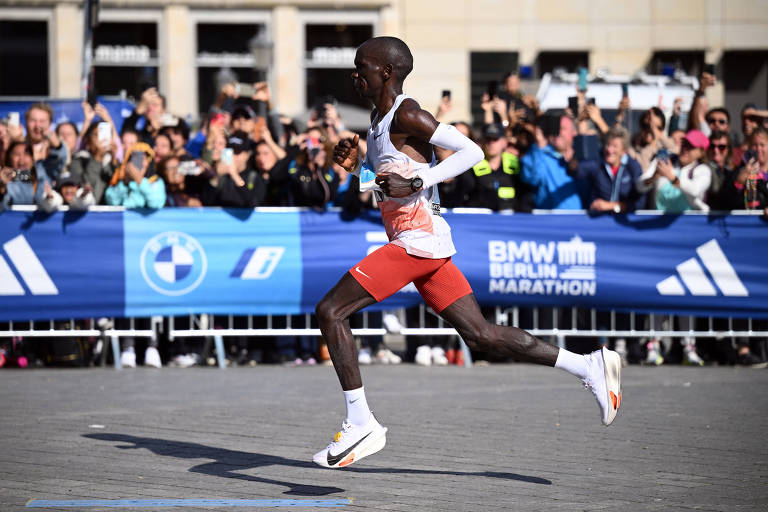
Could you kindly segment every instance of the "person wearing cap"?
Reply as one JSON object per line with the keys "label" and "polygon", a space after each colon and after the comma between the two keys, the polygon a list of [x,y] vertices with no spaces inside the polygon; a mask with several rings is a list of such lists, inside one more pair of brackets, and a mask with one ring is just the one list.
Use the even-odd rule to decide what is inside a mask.
{"label": "person wearing cap", "polygon": [[456,178],[464,183],[464,187],[469,196],[465,206],[494,209],[494,211],[516,209],[516,191],[519,185],[520,177],[520,171],[519,162],[515,156],[505,151],[508,144],[504,127],[498,123],[486,124],[483,130],[481,147],[485,158],[472,167],[472,174],[466,173],[460,175]]}
{"label": "person wearing cap", "polygon": [[56,180],[56,189],[52,188],[49,182],[44,182],[44,196],[39,204],[40,208],[47,212],[51,212],[56,210],[65,205],[69,206],[70,210],[85,210],[96,204],[91,186],[87,183],[83,183],[80,177],[74,173],[68,170],[64,170]]}
{"label": "person wearing cap", "polygon": [[709,211],[709,207],[706,202],[706,194],[711,184],[712,174],[708,166],[704,163],[709,141],[706,135],[698,130],[689,130],[682,142],[680,154],[666,157],[663,154],[654,158],[647,170],[638,178],[636,185],[639,192],[644,193],[649,191],[655,186],[655,197],[656,208],[667,213],[677,213],[689,210],[696,210]]}
{"label": "person wearing cap", "polygon": [[266,186],[263,179],[257,170],[251,167],[251,158],[254,144],[246,132],[236,131],[227,140],[227,149],[232,151],[232,159],[229,163],[223,156],[221,161],[216,163],[216,174],[210,181],[211,187],[204,192],[203,203],[208,206],[216,206],[240,208],[253,208],[263,204],[266,193]]}
{"label": "person wearing cap", "polygon": [[564,114],[546,114],[540,121],[537,131],[538,144],[533,144],[522,160],[521,181],[535,188],[535,207],[541,209],[556,209],[579,210],[583,208],[576,180],[570,175],[568,166],[574,155],[573,143],[576,132],[572,118]]}

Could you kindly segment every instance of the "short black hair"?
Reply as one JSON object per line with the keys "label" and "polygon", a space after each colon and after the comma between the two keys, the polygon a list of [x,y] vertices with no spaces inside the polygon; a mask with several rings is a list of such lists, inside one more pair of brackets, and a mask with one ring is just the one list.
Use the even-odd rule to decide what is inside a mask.
{"label": "short black hair", "polygon": [[705,118],[708,123],[710,119],[710,115],[714,113],[723,113],[726,117],[729,124],[730,124],[731,119],[729,111],[726,108],[722,107],[714,107],[707,112]]}
{"label": "short black hair", "polygon": [[366,45],[373,45],[382,52],[386,61],[382,64],[392,64],[394,70],[399,80],[403,82],[413,68],[413,57],[409,48],[405,42],[398,38],[390,36],[381,36],[370,39],[363,44]]}
{"label": "short black hair", "polygon": [[67,125],[71,126],[74,130],[76,135],[78,136],[80,135],[79,131],[77,127],[73,122],[69,121],[65,121],[57,124],[55,131],[55,132],[58,137],[59,133],[60,127]]}

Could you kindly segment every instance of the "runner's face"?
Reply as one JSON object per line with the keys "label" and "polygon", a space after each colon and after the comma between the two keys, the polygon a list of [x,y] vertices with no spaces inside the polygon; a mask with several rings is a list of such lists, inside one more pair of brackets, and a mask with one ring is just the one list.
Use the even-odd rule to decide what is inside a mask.
{"label": "runner's face", "polygon": [[366,98],[372,97],[376,91],[381,87],[382,81],[379,75],[381,67],[376,59],[371,56],[369,51],[363,46],[358,49],[355,59],[355,70],[352,74],[353,86],[360,96]]}

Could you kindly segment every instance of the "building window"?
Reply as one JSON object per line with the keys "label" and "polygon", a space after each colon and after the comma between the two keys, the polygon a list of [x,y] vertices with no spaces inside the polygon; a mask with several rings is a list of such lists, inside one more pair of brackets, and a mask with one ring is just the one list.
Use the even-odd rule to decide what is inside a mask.
{"label": "building window", "polygon": [[265,68],[258,68],[254,55],[254,46],[259,37],[266,29],[266,25],[254,23],[243,24],[221,23],[197,23],[197,53],[196,60],[198,80],[198,112],[205,113],[215,101],[222,85],[229,82],[240,82],[251,85],[255,82],[267,79]]}
{"label": "building window", "polygon": [[546,52],[540,52],[537,58],[536,65],[536,74],[537,78],[542,78],[544,74],[551,73],[556,69],[561,68],[570,73],[577,73],[579,68],[589,68],[589,53],[584,51],[562,51],[554,52],[548,51]]}
{"label": "building window", "polygon": [[[335,100],[347,112],[345,121],[352,128],[358,128],[361,123],[367,125],[369,118],[370,105],[357,94],[352,85],[351,74],[354,68],[354,58],[357,47],[374,35],[374,26],[370,23],[348,24],[313,24],[307,23],[305,29],[306,108],[316,107],[320,102]],[[354,115],[354,120],[348,119]],[[341,117],[345,117],[344,111]]]}
{"label": "building window", "polygon": [[46,21],[31,21],[1,20],[0,25],[0,80],[0,96],[49,96],[49,88],[48,25]]}
{"label": "building window", "polygon": [[470,57],[471,82],[470,91],[471,96],[470,101],[473,124],[479,126],[483,124],[484,115],[480,106],[482,97],[490,89],[494,89],[501,93],[504,87],[504,78],[506,74],[517,70],[518,64],[518,52],[471,52]]}
{"label": "building window", "polygon": [[158,70],[159,66],[157,24],[153,22],[126,23],[122,22],[101,22],[94,31],[93,45],[94,86],[98,95],[117,95],[124,91],[129,95],[138,98],[147,87],[158,87]]}
{"label": "building window", "polygon": [[647,72],[653,75],[664,75],[672,77],[676,71],[681,71],[690,76],[699,77],[704,65],[704,51],[655,51],[649,62]]}

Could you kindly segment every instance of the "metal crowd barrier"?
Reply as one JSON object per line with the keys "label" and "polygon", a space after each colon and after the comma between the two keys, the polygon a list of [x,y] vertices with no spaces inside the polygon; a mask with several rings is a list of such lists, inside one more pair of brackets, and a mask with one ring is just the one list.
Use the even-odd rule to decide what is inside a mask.
{"label": "metal crowd barrier", "polygon": [[[514,325],[565,348],[567,338],[602,337],[611,339],[624,338],[643,338],[684,337],[729,340],[736,338],[768,338],[768,330],[762,321],[758,329],[751,318],[741,319],[713,317],[700,317],[627,313],[580,308],[508,308],[497,307],[483,309],[488,319],[502,325]],[[236,316],[199,314],[167,318],[167,338],[172,342],[176,339],[198,337],[206,338],[213,341],[218,367],[227,367],[223,338],[236,336],[253,337],[306,336],[321,336],[314,315],[308,313],[301,315]],[[115,368],[120,368],[120,337],[127,337],[157,339],[165,328],[165,320],[161,316],[141,320],[145,325],[149,319],[150,328],[135,328],[136,323],[141,319],[125,319],[128,328],[114,329],[116,319],[72,319],[62,322],[47,321],[9,322],[0,325],[0,338],[46,338],[93,337],[111,345]],[[455,330],[423,304],[409,318],[416,318],[415,324],[406,324],[406,310],[394,311],[403,326],[398,334],[405,336],[457,336],[464,352],[467,366],[472,364],[468,349]],[[372,327],[371,313],[365,311],[351,317],[355,337],[380,336],[390,334],[385,327]],[[676,319],[686,319],[689,329],[675,328]],[[655,329],[661,322],[656,320],[664,320],[667,328]]]}

